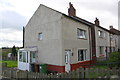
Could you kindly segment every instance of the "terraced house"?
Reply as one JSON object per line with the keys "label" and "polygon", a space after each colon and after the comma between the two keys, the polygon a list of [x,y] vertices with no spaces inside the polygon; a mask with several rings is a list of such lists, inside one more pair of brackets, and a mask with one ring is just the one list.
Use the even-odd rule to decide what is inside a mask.
{"label": "terraced house", "polygon": [[[99,26],[99,20],[97,19],[96,18],[95,23],[92,23],[80,18],[76,16],[76,10],[70,2],[69,4],[68,15],[65,14],[45,6],[41,4],[36,11],[29,21],[25,28],[24,37],[24,49],[20,49],[18,53],[18,68],[22,70],[30,70],[30,64],[32,63],[43,64],[47,64],[47,69],[48,71],[61,72],[68,72],[72,70],[76,70],[78,68],[82,65],[95,63],[96,59],[96,57],[98,57],[101,55],[99,54],[104,54],[106,57],[105,49],[110,46],[109,37],[109,30]],[[102,35],[105,39],[102,40]],[[100,33],[105,32],[105,34],[102,34]]]}

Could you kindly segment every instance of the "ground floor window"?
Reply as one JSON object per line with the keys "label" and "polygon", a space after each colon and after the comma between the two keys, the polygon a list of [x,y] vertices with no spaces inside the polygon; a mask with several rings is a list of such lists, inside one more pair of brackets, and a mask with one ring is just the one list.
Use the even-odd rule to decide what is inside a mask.
{"label": "ground floor window", "polygon": [[78,49],[78,61],[85,61],[86,59],[87,50],[86,49],[84,50]]}
{"label": "ground floor window", "polygon": [[103,46],[99,46],[99,54],[103,54]]}
{"label": "ground floor window", "polygon": [[30,62],[35,62],[36,60],[36,51],[30,51]]}
{"label": "ground floor window", "polygon": [[23,62],[22,61],[22,52],[23,51],[19,52],[19,61]]}
{"label": "ground floor window", "polygon": [[26,62],[27,60],[26,56],[27,56],[28,53],[23,51],[24,52],[20,51],[19,54],[19,61],[22,62]]}

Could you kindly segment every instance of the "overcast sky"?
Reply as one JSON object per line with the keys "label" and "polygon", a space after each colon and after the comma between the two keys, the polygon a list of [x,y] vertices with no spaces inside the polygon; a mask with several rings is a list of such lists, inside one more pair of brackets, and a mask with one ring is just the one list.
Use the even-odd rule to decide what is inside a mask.
{"label": "overcast sky", "polygon": [[76,9],[76,14],[78,17],[82,18],[91,22],[94,22],[96,16],[100,20],[100,24],[101,26],[106,28],[109,29],[109,25],[113,25],[117,30],[118,28],[118,1],[120,0],[0,0],[0,47],[12,47],[14,45],[18,46],[22,46],[22,27],[26,25],[40,4],[42,4],[54,9],[63,13],[68,14],[67,11],[69,6],[69,2],[71,2]]}

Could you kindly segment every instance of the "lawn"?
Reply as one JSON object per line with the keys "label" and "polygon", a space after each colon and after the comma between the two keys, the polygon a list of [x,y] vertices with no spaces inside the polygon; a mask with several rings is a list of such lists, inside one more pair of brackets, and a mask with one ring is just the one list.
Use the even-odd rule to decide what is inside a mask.
{"label": "lawn", "polygon": [[0,62],[5,63],[7,63],[7,67],[17,67],[17,61],[0,61]]}

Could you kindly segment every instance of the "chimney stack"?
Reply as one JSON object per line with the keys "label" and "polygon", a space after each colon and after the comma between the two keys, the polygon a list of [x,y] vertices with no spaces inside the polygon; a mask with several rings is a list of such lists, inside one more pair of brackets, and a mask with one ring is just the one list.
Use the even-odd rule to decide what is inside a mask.
{"label": "chimney stack", "polygon": [[76,16],[76,9],[72,6],[74,5],[70,3],[72,2],[69,2],[69,6],[68,13],[69,16]]}
{"label": "chimney stack", "polygon": [[112,29],[113,29],[113,25],[110,25],[109,28]]}
{"label": "chimney stack", "polygon": [[96,18],[94,22],[95,22],[95,25],[99,26],[100,24],[99,19]]}

